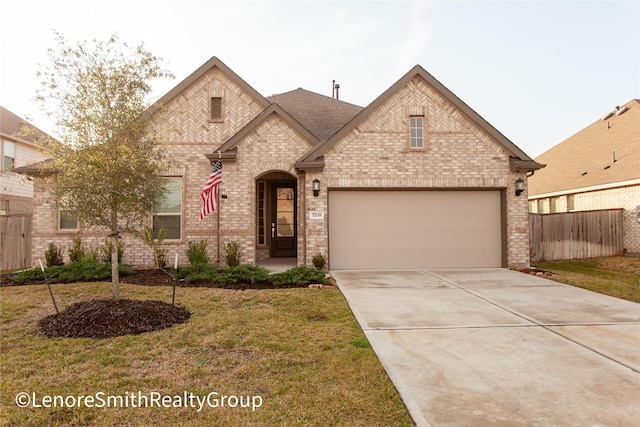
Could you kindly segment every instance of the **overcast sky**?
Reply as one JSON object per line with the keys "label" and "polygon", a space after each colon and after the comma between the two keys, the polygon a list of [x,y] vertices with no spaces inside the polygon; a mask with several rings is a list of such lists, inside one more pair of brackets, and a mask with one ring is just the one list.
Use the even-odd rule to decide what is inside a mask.
{"label": "overcast sky", "polygon": [[535,157],[602,117],[610,110],[640,96],[640,1],[464,1],[311,1],[113,0],[105,2],[58,0],[18,0],[0,5],[2,57],[0,73],[0,104],[44,130],[55,135],[55,130],[34,101],[38,64],[47,63],[46,49],[55,46],[53,28],[71,40],[107,39],[113,32],[132,46],[144,42],[147,49],[163,59],[165,66],[177,79],[154,82],[154,96],[156,100],[215,55],[265,97],[301,87],[330,97],[332,79],[341,85],[339,99],[365,107],[418,63],[531,157]]}

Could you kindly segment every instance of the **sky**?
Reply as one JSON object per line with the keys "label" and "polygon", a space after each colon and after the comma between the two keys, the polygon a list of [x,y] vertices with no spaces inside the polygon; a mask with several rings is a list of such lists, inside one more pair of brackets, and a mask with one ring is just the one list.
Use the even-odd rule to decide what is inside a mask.
{"label": "sky", "polygon": [[106,2],[59,0],[22,0],[2,3],[0,31],[0,105],[54,136],[57,130],[34,99],[38,83],[36,75],[39,65],[48,64],[47,48],[56,48],[54,29],[73,42],[81,40],[106,40],[114,33],[123,41],[133,46],[143,43],[176,78],[153,81],[153,100],[157,100],[215,55],[264,97],[300,88],[330,96],[333,79],[340,84],[340,100],[366,107],[418,63],[532,158],[537,156],[604,116],[617,106],[640,97],[640,1],[460,1],[392,0],[384,1],[180,0],[113,0]]}

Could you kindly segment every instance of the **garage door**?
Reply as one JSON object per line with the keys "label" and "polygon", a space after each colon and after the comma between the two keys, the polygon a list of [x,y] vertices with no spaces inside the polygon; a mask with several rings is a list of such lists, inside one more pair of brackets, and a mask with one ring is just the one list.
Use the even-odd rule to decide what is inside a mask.
{"label": "garage door", "polygon": [[329,229],[330,269],[410,268],[502,267],[502,242],[501,199],[499,191],[340,191],[334,190],[329,192]]}

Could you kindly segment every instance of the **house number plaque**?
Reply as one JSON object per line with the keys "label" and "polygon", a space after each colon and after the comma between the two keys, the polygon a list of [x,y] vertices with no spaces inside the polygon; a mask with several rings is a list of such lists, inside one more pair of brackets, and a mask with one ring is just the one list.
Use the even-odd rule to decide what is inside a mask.
{"label": "house number plaque", "polygon": [[324,212],[322,211],[310,211],[309,214],[309,219],[312,220],[323,220],[324,218]]}

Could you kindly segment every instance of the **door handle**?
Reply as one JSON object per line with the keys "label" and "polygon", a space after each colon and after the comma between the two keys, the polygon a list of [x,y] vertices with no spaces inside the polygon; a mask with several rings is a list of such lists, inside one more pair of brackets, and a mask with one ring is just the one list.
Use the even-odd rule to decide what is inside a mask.
{"label": "door handle", "polygon": [[275,223],[272,223],[271,230],[272,239],[273,238],[275,238]]}

